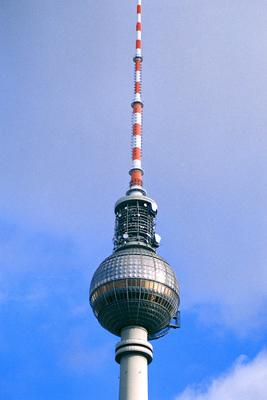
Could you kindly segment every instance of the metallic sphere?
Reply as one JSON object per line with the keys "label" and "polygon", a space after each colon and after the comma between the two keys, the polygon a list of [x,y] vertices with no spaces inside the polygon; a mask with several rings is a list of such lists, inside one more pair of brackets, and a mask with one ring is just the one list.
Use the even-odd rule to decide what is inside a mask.
{"label": "metallic sphere", "polygon": [[92,280],[90,290],[90,303],[96,317],[101,325],[109,331],[119,336],[123,327],[133,325],[137,325],[145,328],[150,336],[159,332],[168,326],[171,320],[176,314],[179,304],[179,287],[173,270],[165,260],[152,251],[141,247],[127,247],[117,251],[103,261],[95,273]]}

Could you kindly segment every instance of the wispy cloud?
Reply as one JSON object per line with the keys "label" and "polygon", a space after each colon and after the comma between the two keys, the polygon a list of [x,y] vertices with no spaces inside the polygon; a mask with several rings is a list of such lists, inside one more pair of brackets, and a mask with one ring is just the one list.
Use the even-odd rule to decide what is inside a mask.
{"label": "wispy cloud", "polygon": [[114,344],[111,340],[102,344],[100,346],[92,340],[92,331],[85,330],[83,326],[83,329],[73,329],[71,333],[63,340],[66,345],[66,351],[61,353],[61,360],[64,365],[64,367],[78,374],[86,375],[97,374],[108,364],[108,360],[112,359],[114,350]]}
{"label": "wispy cloud", "polygon": [[265,400],[267,391],[267,351],[263,351],[256,356],[256,358],[249,362],[244,356],[239,357],[233,367],[229,371],[214,379],[207,385],[206,384],[187,387],[184,392],[177,396],[175,400],[256,400]]}

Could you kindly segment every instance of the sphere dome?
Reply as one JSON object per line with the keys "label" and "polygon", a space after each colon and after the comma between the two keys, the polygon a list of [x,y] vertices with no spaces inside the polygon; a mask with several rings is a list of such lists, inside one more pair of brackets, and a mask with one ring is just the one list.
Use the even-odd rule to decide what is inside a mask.
{"label": "sphere dome", "polygon": [[139,247],[126,247],[115,252],[103,261],[95,272],[90,287],[90,303],[96,317],[101,325],[106,329],[112,333],[119,336],[124,327],[132,325],[143,326],[148,332],[149,336],[153,336],[167,327],[172,319],[176,314],[179,304],[179,287],[174,272],[168,263],[161,257],[154,252],[141,246]]}

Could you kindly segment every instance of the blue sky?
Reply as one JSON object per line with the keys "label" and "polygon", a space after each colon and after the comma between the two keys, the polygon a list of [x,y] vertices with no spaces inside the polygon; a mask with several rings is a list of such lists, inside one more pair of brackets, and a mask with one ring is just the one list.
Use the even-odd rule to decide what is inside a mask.
{"label": "blue sky", "polygon": [[[133,95],[133,64],[135,25],[135,1],[77,1],[0,0],[1,95],[0,102],[0,184],[0,398],[4,400],[72,400],[117,398],[119,369],[114,360],[114,348],[117,338],[100,328],[88,305],[88,289],[93,272],[104,258],[111,254],[114,221],[113,208],[115,201],[127,190],[130,164],[131,103]],[[262,0],[171,0],[167,2],[143,0],[144,65],[143,70],[145,188],[159,204],[158,230],[163,240],[159,252],[174,268],[180,281],[182,297],[182,329],[154,343],[155,357],[150,367],[150,397],[157,400],[266,400],[267,382],[267,268],[267,208],[266,204],[267,186],[267,112],[267,3]]]}

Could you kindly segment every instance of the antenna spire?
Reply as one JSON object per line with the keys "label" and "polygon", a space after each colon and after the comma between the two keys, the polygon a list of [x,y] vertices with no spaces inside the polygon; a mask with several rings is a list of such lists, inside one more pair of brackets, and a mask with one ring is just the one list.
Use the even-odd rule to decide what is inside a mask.
{"label": "antenna spire", "polygon": [[143,106],[141,94],[142,90],[142,23],[141,19],[142,11],[142,0],[137,0],[137,12],[136,35],[136,51],[135,56],[133,60],[135,65],[134,88],[134,100],[132,104],[132,167],[129,172],[131,177],[130,184],[130,192],[133,190],[138,190],[144,193],[146,192],[142,189],[143,183],[142,178],[143,174],[142,163],[141,164],[142,154],[142,122]]}

